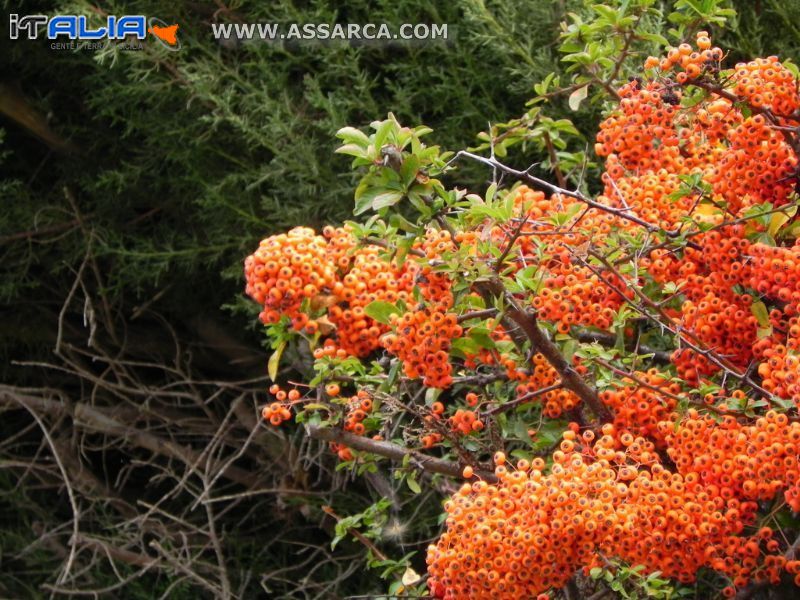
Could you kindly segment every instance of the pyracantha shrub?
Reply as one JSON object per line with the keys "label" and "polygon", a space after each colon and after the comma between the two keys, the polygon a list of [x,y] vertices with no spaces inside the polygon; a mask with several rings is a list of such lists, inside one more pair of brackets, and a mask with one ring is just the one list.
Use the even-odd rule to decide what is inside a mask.
{"label": "pyracantha shrub", "polygon": [[[701,31],[694,47],[686,43],[644,63],[643,75],[623,85],[596,136],[595,152],[604,160],[600,191],[594,198],[467,152],[454,158],[474,158],[524,183],[502,190],[494,183],[483,197],[445,188],[438,176],[454,168],[445,155],[419,141],[428,130],[403,128],[393,118],[377,124],[371,136],[350,128],[339,132],[356,167],[366,172],[356,193],[357,212],[377,212],[368,222],[317,233],[303,227],[267,239],[246,262],[247,293],[264,307],[260,317],[288,339],[293,330],[312,346],[316,372],[306,391],[279,391],[263,415],[277,426],[292,409],[346,461],[370,453],[396,458],[395,451],[422,461],[433,453],[450,460],[453,470],[437,462],[437,473],[462,473],[468,481],[445,504],[444,532],[427,550],[428,589],[435,598],[530,598],[562,588],[575,577],[624,563],[688,584],[707,571],[723,595],[793,576],[800,586],[794,513],[800,511],[800,243],[796,241],[800,97],[796,74],[773,56],[727,67],[724,53]],[[493,470],[480,462],[505,445],[515,449],[515,466],[499,451]],[[377,444],[394,418],[405,425],[388,446]],[[339,398],[339,384],[348,390],[348,399]]]}

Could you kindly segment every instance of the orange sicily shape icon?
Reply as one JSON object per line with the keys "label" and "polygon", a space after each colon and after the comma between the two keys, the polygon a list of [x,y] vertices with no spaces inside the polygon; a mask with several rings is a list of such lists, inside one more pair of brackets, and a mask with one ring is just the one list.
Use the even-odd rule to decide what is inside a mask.
{"label": "orange sicily shape icon", "polygon": [[180,25],[176,24],[163,27],[154,25],[149,28],[149,32],[165,42],[173,46],[177,44],[177,31]]}

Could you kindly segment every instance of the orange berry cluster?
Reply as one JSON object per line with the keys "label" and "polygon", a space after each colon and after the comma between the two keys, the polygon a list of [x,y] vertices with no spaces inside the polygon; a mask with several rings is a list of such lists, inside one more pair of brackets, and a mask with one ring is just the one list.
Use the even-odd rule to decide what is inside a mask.
{"label": "orange berry cluster", "polygon": [[664,58],[660,60],[654,57],[649,57],[645,63],[645,68],[659,68],[663,71],[668,71],[674,68],[679,70],[676,79],[681,84],[688,80],[697,78],[707,73],[715,73],[719,71],[723,57],[723,51],[717,47],[712,47],[710,38],[706,31],[699,31],[696,39],[697,51],[687,42],[669,50]]}
{"label": "orange berry cluster", "polygon": [[[782,398],[793,400],[796,406],[800,407],[800,356],[798,352],[800,348],[800,337],[790,337],[785,345],[778,343],[770,344],[767,338],[765,347],[761,353],[762,362],[758,365],[758,375],[762,378],[761,385],[765,390]],[[793,318],[791,327],[796,329],[800,328],[797,318]]]}
{"label": "orange berry cluster", "polygon": [[546,475],[544,460],[520,461],[515,470],[505,465],[504,455],[496,457],[496,485],[481,480],[465,484],[445,505],[447,529],[436,544],[428,547],[429,588],[436,598],[495,598],[499,600],[532,597],[563,586],[578,569],[602,565],[601,556],[612,556],[687,583],[693,581],[699,568],[712,568],[729,577],[737,587],[752,581],[776,581],[787,564],[770,528],[762,528],[753,536],[742,535],[746,524],[752,522],[755,503],[721,495],[718,487],[708,486],[702,474],[733,460],[715,455],[699,474],[691,469],[675,474],[663,467],[651,441],[625,433],[620,434],[608,423],[597,441],[590,430],[579,435],[573,428],[565,432],[560,449],[553,454],[553,465]]}
{"label": "orange berry cluster", "polygon": [[323,345],[314,349],[313,353],[314,359],[320,359],[324,357],[343,359],[348,357],[349,355],[346,350],[338,346],[335,340],[331,338],[327,338],[323,343]]}
{"label": "orange berry cluster", "polygon": [[[722,96],[683,111],[668,130],[671,145],[677,132],[676,125],[681,125],[680,156],[676,156],[673,148],[667,148],[661,164],[675,174],[689,173],[694,169],[702,169],[717,196],[725,200],[733,212],[750,205],[770,201],[777,205],[784,202],[792,188],[791,178],[797,166],[797,158],[781,132],[775,129],[764,114],[746,115],[730,101],[732,96],[748,104],[753,112],[774,111],[779,125],[795,125],[800,114],[796,112],[800,103],[795,77],[774,57],[737,64],[731,72],[724,86],[720,83],[722,50],[711,47],[707,32],[698,32],[696,52],[688,43],[670,50],[664,59],[649,58],[644,66],[659,69],[659,78],[646,85],[650,92],[661,90],[662,97],[675,105],[682,95],[667,76],[676,68],[675,84],[688,84],[701,82],[715,90],[726,88],[727,98]],[[605,145],[600,147],[598,153],[604,155],[612,153],[606,170],[615,178],[618,173],[616,152]],[[632,164],[622,165],[632,170]]]}
{"label": "orange berry cluster", "polygon": [[444,389],[452,385],[452,367],[449,360],[449,355],[452,339],[462,336],[462,328],[457,323],[456,314],[444,312],[438,308],[425,307],[392,319],[395,332],[382,336],[381,344],[391,353],[399,357],[402,362],[405,375],[411,378],[423,377],[424,386]]}
{"label": "orange berry cluster", "polygon": [[[672,282],[680,285],[680,292],[686,299],[674,316],[681,329],[688,331],[707,348],[712,348],[736,365],[746,368],[753,356],[751,347],[757,340],[758,322],[751,309],[753,296],[734,292],[734,286],[747,284],[751,269],[747,253],[752,245],[743,237],[743,227],[737,226],[707,232],[695,238],[701,249],[687,247],[680,258],[663,249],[654,251],[640,263],[658,283]],[[700,377],[712,374],[718,368],[686,347],[674,353],[673,360],[681,377],[689,382],[696,382]]]}
{"label": "orange berry cluster", "polygon": [[[675,93],[654,81],[644,86],[637,81],[633,81],[618,90],[621,97],[618,110],[602,122],[596,138],[595,150],[598,155],[607,157],[604,180],[618,180],[628,171],[658,171],[662,169],[670,170],[677,163],[683,162],[679,147],[681,138],[675,123],[679,108],[676,104],[663,100],[666,95]],[[613,190],[606,189],[605,195],[613,199],[616,195]]]}
{"label": "orange berry cluster", "polygon": [[434,432],[423,435],[420,439],[423,445],[423,448],[428,449],[435,447],[438,443],[442,441],[443,437],[440,433]]}
{"label": "orange berry cluster", "polygon": [[[532,367],[527,370],[519,369],[516,362],[509,358],[505,360],[506,371],[509,379],[518,382],[516,388],[517,399],[536,394],[535,401],[541,404],[543,414],[550,418],[557,418],[565,412],[569,412],[578,406],[580,402],[579,397],[572,392],[563,388],[556,389],[540,394],[535,392],[553,385],[560,379],[558,373],[540,353],[536,353],[531,360]],[[579,374],[586,374],[586,368],[575,360],[574,367]]]}
{"label": "orange berry cluster", "polygon": [[751,265],[749,285],[760,294],[784,304],[783,312],[788,316],[795,316],[800,314],[800,256],[800,245],[795,244],[791,247],[774,247],[763,244],[753,244],[747,249],[751,259]]}
{"label": "orange berry cluster", "polygon": [[290,318],[293,329],[313,335],[319,331],[326,337],[327,348],[343,349],[345,355],[363,357],[379,348],[379,337],[389,329],[365,314],[364,308],[376,299],[391,303],[409,300],[417,268],[413,261],[400,268],[382,258],[382,249],[373,245],[359,246],[348,228],[325,227],[323,236],[316,235],[312,229],[298,226],[287,233],[270,237],[262,241],[258,250],[245,260],[246,293],[265,307],[260,316],[263,323],[276,323],[284,316]]}
{"label": "orange berry cluster", "polygon": [[368,391],[362,389],[358,391],[356,395],[350,397],[347,403],[347,412],[344,423],[344,429],[358,435],[364,435],[366,432],[366,428],[363,422],[372,410],[373,404],[372,398]]}
{"label": "orange berry cluster", "polygon": [[[635,215],[672,231],[686,227],[685,218],[720,228],[691,238],[701,249],[689,246],[676,256],[667,249],[657,249],[639,263],[656,282],[677,284],[685,300],[679,310],[666,309],[679,328],[744,371],[754,358],[754,348],[761,343],[759,324],[752,311],[753,294],[742,292],[740,288],[771,296],[786,317],[794,316],[796,283],[788,277],[793,268],[793,250],[749,242],[747,235],[764,228],[757,222],[719,227],[722,222],[742,217],[750,207],[770,201],[775,207],[785,203],[795,184],[798,160],[783,132],[775,128],[764,110],[777,112],[779,125],[798,125],[798,95],[795,77],[773,57],[738,65],[729,73],[721,71],[722,50],[712,47],[706,32],[699,32],[696,50],[686,43],[669,51],[664,59],[649,58],[645,66],[657,72],[652,81],[632,81],[620,90],[620,106],[601,126],[595,150],[607,159],[602,200],[611,207],[629,207]],[[719,370],[705,357],[683,347],[672,356],[681,377],[692,383]],[[712,92],[709,99],[687,108],[679,107],[683,85],[699,83],[724,93]],[[699,176],[710,191],[697,189],[677,194],[682,176]],[[753,114],[748,115],[732,97],[750,104]],[[770,336],[771,343],[780,343],[779,336]],[[776,269],[770,269],[772,255],[776,260]],[[784,317],[771,314],[773,322]],[[619,229],[631,229],[622,223]]]}
{"label": "orange berry cluster", "polygon": [[790,117],[800,108],[800,95],[797,88],[795,78],[791,71],[781,64],[776,56],[771,56],[766,58],[758,58],[747,63],[740,63],[735,66],[732,78],[733,84],[733,93],[747,101],[750,105],[759,109],[767,109],[777,116]]}
{"label": "orange berry cluster", "polygon": [[335,442],[331,442],[329,445],[332,452],[336,454],[338,458],[342,461],[348,461],[353,460],[354,456],[351,449],[345,445]]}
{"label": "orange berry cluster", "polygon": [[[676,395],[680,393],[682,387],[676,382],[670,382],[668,375],[654,368],[644,372],[637,372],[633,374],[639,382],[625,378],[615,383],[615,388],[603,390],[599,395],[600,400],[611,409],[614,416],[614,424],[618,432],[625,432],[653,440],[660,445],[664,445],[664,437],[658,426],[660,422],[669,420],[673,417],[677,402]],[[662,394],[657,390],[663,390]]]}
{"label": "orange berry cluster", "polygon": [[378,348],[380,336],[387,331],[387,327],[366,316],[364,309],[374,301],[379,300],[394,304],[398,301],[409,301],[414,279],[413,263],[408,263],[404,268],[398,269],[386,262],[381,256],[382,249],[376,246],[364,246],[351,253],[348,270],[333,286],[333,294],[340,301],[329,309],[328,314],[337,331],[337,345],[353,356],[366,356]]}
{"label": "orange berry cluster", "polygon": [[620,296],[609,293],[609,289],[602,281],[610,282],[619,289],[625,289],[613,276],[600,277],[584,267],[568,264],[550,267],[550,276],[544,279],[543,290],[531,300],[539,318],[556,323],[558,333],[568,333],[573,325],[593,326],[602,329],[609,329],[621,303]]}
{"label": "orange berry cluster", "polygon": [[[744,425],[728,415],[719,423],[707,415],[701,415],[695,410],[690,410],[677,428],[667,422],[661,423],[660,427],[670,446],[667,452],[680,473],[695,472],[710,494],[724,498],[735,498],[745,501],[761,501],[770,500],[781,491],[793,490],[790,495],[797,495],[800,479],[800,422],[788,422],[788,416],[770,411],[750,425]],[[800,512],[800,503],[794,498],[789,504],[795,512]]]}
{"label": "orange berry cluster", "polygon": [[264,323],[275,323],[284,315],[291,318],[295,329],[302,330],[309,322],[307,314],[300,310],[304,300],[311,300],[333,285],[336,278],[335,268],[328,259],[328,248],[324,238],[316,235],[312,229],[305,227],[297,227],[284,234],[275,235],[261,241],[259,249],[245,260],[246,293],[265,308],[259,316]]}
{"label": "orange berry cluster", "polygon": [[735,211],[742,207],[770,201],[777,206],[785,203],[793,188],[792,176],[797,167],[797,158],[781,132],[772,128],[763,115],[758,114],[746,118],[737,128],[730,130],[727,137],[730,145],[711,170],[709,180],[715,192],[727,201],[730,209]]}
{"label": "orange berry cluster", "polygon": [[[343,426],[345,431],[362,436],[367,435],[367,429],[363,421],[371,414],[373,407],[373,400],[371,395],[366,389],[361,389],[354,395],[342,400],[346,409]],[[354,456],[351,449],[346,445],[331,441],[329,445],[332,452],[336,454],[340,460],[345,461],[353,460]],[[325,389],[329,396],[337,397],[340,391],[337,384],[328,384]],[[383,439],[380,435],[374,434],[371,439],[378,440]],[[336,385],[336,389],[330,389],[330,385]]]}
{"label": "orange berry cluster", "polygon": [[291,419],[291,412],[289,409],[290,405],[300,399],[300,392],[295,389],[287,391],[283,390],[279,385],[273,383],[268,392],[273,395],[276,400],[262,408],[262,418],[268,421],[274,426],[279,426],[285,421]]}
{"label": "orange berry cluster", "polygon": [[480,431],[484,428],[484,424],[474,410],[457,409],[455,413],[448,419],[448,423],[453,431],[466,435],[476,431]]}

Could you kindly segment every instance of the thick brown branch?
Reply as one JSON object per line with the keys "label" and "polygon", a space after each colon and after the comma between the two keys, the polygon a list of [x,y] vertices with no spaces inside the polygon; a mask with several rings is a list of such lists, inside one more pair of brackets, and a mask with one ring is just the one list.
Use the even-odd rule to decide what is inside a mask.
{"label": "thick brown branch", "polygon": [[[476,283],[476,287],[481,294],[493,298],[503,298],[507,306],[502,320],[507,329],[519,329],[530,342],[534,351],[541,353],[551,366],[559,373],[563,387],[573,392],[591,409],[601,422],[607,422],[612,419],[612,415],[605,405],[600,401],[596,389],[587,383],[577,371],[564,357],[558,347],[539,326],[535,315],[520,308],[516,301],[508,294],[498,279]],[[517,346],[521,345],[519,336],[512,335]]]}

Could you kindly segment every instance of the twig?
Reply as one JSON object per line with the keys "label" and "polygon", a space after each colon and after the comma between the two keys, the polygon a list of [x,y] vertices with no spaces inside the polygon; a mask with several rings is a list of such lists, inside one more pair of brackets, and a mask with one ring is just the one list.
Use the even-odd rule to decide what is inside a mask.
{"label": "twig", "polygon": [[[735,595],[735,600],[747,600],[755,595],[756,593],[769,585],[769,580],[765,580],[758,582],[754,582],[743,588]],[[789,547],[783,556],[788,560],[794,560],[800,547],[800,535],[798,535],[794,541]]]}
{"label": "twig", "polygon": [[[614,334],[601,332],[587,331],[580,331],[575,335],[579,341],[587,343],[597,343],[603,346],[612,348],[616,346],[617,339]],[[645,345],[640,345],[634,349],[629,348],[627,343],[625,350],[632,351],[637,355],[652,355],[650,359],[657,363],[668,364],[671,362],[670,357],[671,353],[665,351],[657,350]]]}
{"label": "twig", "polygon": [[492,317],[498,314],[497,309],[493,308],[486,309],[480,310],[464,313],[457,317],[457,323],[461,324],[466,321],[474,319],[483,319],[487,317]]}
{"label": "twig", "polygon": [[73,514],[73,533],[70,540],[70,552],[66,563],[61,573],[56,581],[57,585],[63,583],[69,575],[73,563],[76,555],[77,541],[79,530],[79,525],[80,513],[74,493],[65,467],[59,455],[57,448],[46,427],[36,411],[23,399],[17,396],[16,401],[24,407],[38,423],[49,446],[56,462],[62,475],[72,510]]}
{"label": "twig", "polygon": [[454,161],[462,157],[468,158],[504,172],[519,180],[529,184],[539,189],[543,189],[551,194],[558,194],[576,199],[593,208],[612,214],[641,226],[651,233],[663,232],[669,237],[676,237],[678,232],[665,230],[631,213],[629,209],[617,209],[598,202],[577,191],[573,191],[563,188],[531,175],[525,171],[520,171],[491,158],[487,158],[467,151],[459,151],[450,162]]}
{"label": "twig", "polygon": [[[378,560],[387,561],[388,557],[374,545],[375,544],[360,532],[354,528],[348,526],[347,532],[361,542]],[[322,511],[334,518],[337,522],[341,521],[341,517],[329,506],[322,506]]]}
{"label": "twig", "polygon": [[[91,407],[83,403],[75,403],[72,409],[73,424],[118,437],[143,448],[190,465],[198,460],[199,453],[191,449],[149,433],[126,425],[110,417],[98,408]],[[48,399],[22,395],[5,386],[0,386],[0,401],[9,401],[32,406],[49,415],[59,415],[66,412],[67,408],[64,404]],[[252,488],[259,480],[258,475],[232,465],[224,471],[224,476],[230,480]]]}
{"label": "twig", "polygon": [[508,411],[522,404],[529,402],[534,399],[549,392],[562,388],[563,386],[561,382],[556,383],[528,393],[514,400],[497,406],[485,412],[485,416],[491,416]]}
{"label": "twig", "polygon": [[[352,449],[379,455],[395,461],[402,461],[407,457],[412,458],[414,463],[423,470],[433,473],[437,473],[453,477],[460,477],[463,467],[458,463],[433,457],[412,449],[391,442],[375,440],[336,429],[312,425],[308,425],[306,429],[308,436],[314,439],[342,444]],[[493,472],[480,470],[475,473],[485,480],[493,482],[497,480]]]}

